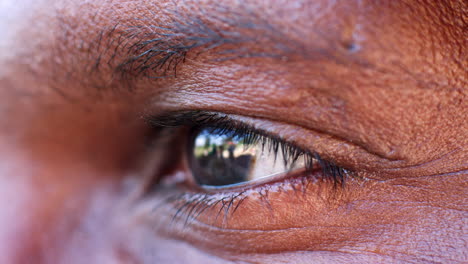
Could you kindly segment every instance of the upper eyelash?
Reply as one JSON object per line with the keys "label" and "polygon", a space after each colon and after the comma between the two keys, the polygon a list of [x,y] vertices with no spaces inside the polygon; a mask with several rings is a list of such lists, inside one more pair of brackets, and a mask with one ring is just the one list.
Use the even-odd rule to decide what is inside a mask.
{"label": "upper eyelash", "polygon": [[189,126],[195,129],[210,128],[214,134],[223,135],[229,135],[233,137],[246,138],[248,145],[259,143],[276,157],[281,152],[285,168],[292,168],[297,160],[302,156],[305,161],[305,168],[306,172],[310,172],[317,163],[322,170],[323,178],[332,182],[335,187],[340,186],[344,186],[346,178],[349,174],[348,170],[338,166],[333,162],[322,159],[318,153],[303,149],[276,136],[270,134],[262,130],[257,129],[245,123],[231,119],[228,115],[224,114],[202,111],[188,111],[184,112],[177,112],[159,116],[146,117],[147,122],[152,126],[158,128],[170,127]]}

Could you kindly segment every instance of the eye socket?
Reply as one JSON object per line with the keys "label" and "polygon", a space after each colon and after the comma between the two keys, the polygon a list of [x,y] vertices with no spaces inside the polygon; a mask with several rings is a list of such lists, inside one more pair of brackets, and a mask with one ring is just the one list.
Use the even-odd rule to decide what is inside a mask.
{"label": "eye socket", "polygon": [[[215,126],[194,130],[189,159],[193,176],[196,183],[203,186],[212,187],[231,187],[273,178],[276,176],[281,176],[295,170],[305,170],[307,163],[304,152],[296,151],[283,151],[288,149],[276,142],[273,146],[271,142],[261,137],[257,137],[251,133],[236,133],[236,131],[227,129],[221,130]],[[292,156],[284,156],[292,153]],[[282,151],[277,151],[280,147]]]}

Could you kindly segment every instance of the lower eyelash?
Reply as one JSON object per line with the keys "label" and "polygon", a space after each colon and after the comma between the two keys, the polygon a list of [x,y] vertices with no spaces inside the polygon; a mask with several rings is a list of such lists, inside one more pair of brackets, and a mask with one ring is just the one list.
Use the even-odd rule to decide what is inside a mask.
{"label": "lower eyelash", "polygon": [[[249,196],[246,191],[238,193],[218,194],[214,195],[197,193],[186,193],[176,196],[169,197],[166,202],[172,205],[175,210],[174,214],[172,217],[172,224],[182,220],[185,226],[191,223],[191,221],[196,221],[206,211],[215,209],[218,205],[220,206],[217,210],[216,216],[212,220],[212,224],[214,225],[216,221],[222,217],[222,223],[223,227],[228,221],[228,217],[233,215],[242,204]],[[262,195],[260,191],[258,191],[258,195]],[[265,195],[263,199],[268,199]]]}
{"label": "lower eyelash", "polygon": [[[273,210],[269,200],[269,193],[274,192],[284,192],[291,191],[296,195],[306,195],[309,184],[319,184],[320,180],[330,182],[325,178],[316,177],[308,174],[296,177],[292,176],[275,183],[268,183],[246,190],[237,192],[203,193],[196,193],[188,191],[174,195],[169,195],[162,204],[168,204],[173,208],[173,213],[171,223],[174,224],[182,222],[184,226],[190,225],[193,221],[197,221],[204,213],[216,211],[214,217],[210,219],[211,223],[205,223],[214,225],[220,221],[223,228],[228,224],[229,220],[243,204],[245,200],[257,196],[261,203],[261,207],[267,210]],[[321,171],[316,171],[317,175]]]}
{"label": "lower eyelash", "polygon": [[[239,198],[245,193],[243,191],[242,193],[236,194],[221,195],[215,197],[205,194],[184,194],[185,197],[177,199],[179,201],[176,205],[176,211],[172,219],[173,222],[179,219],[184,219],[184,225],[188,224],[190,220],[196,220],[204,211],[209,210],[214,208],[218,205],[222,205],[213,221],[217,221],[220,215],[223,214],[223,222],[225,222],[227,218],[229,213],[234,214],[237,209],[247,197]],[[179,202],[181,201],[186,201],[181,204]],[[231,208],[233,210],[230,212]],[[222,196],[221,198],[217,197]]]}

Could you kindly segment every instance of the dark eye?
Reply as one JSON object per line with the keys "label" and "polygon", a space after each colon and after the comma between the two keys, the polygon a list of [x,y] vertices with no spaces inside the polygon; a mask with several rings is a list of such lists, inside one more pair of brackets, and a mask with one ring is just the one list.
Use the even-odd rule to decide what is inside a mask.
{"label": "dark eye", "polygon": [[194,180],[197,184],[207,186],[223,186],[223,187],[253,182],[266,178],[270,179],[276,176],[283,176],[289,172],[294,171],[305,170],[307,163],[304,153],[280,142],[276,142],[272,139],[253,133],[240,133],[234,130],[214,128],[209,127],[207,128],[198,129],[192,134],[193,141],[189,152],[191,168]]}
{"label": "dark eye", "polygon": [[[292,177],[320,179],[331,182],[334,186],[342,185],[349,172],[327,160],[322,160],[318,153],[300,147],[295,144],[269,132],[255,127],[243,121],[233,119],[224,114],[212,113],[200,111],[191,112],[183,112],[148,118],[149,123],[159,132],[166,131],[167,137],[175,145],[182,146],[179,153],[183,155],[170,158],[171,165],[179,157],[183,159],[185,177],[166,177],[158,178],[158,182],[163,182],[172,184],[183,182],[201,186],[206,189],[213,188],[244,187],[248,185],[261,185],[268,183],[278,182]],[[179,132],[187,136],[188,141],[176,138]],[[199,188],[192,189],[202,192]]]}
{"label": "dark eye", "polygon": [[[174,211],[173,220],[181,220],[187,223],[195,219],[202,223],[222,228],[235,228],[256,229],[258,221],[249,221],[259,215],[266,216],[265,206],[270,208],[270,195],[274,195],[279,208],[289,207],[289,198],[296,199],[295,194],[305,195],[311,190],[309,197],[320,200],[321,196],[314,196],[318,190],[322,191],[325,186],[335,188],[344,187],[345,180],[355,174],[320,157],[318,153],[304,148],[292,140],[284,139],[289,138],[287,133],[272,133],[269,127],[262,122],[256,128],[253,121],[237,115],[233,118],[223,114],[195,111],[197,112],[182,112],[153,118],[149,120],[164,140],[160,145],[165,145],[164,149],[175,147],[174,156],[168,155],[165,171],[169,172],[156,180],[157,192]],[[292,206],[302,204],[293,202]]]}

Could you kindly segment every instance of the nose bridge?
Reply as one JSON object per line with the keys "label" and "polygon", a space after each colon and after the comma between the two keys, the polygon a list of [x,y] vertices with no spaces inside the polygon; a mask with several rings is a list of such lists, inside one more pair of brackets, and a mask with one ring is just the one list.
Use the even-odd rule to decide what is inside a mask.
{"label": "nose bridge", "polygon": [[30,198],[28,194],[26,183],[22,179],[12,176],[15,170],[6,161],[1,159],[0,166],[0,263],[23,263],[20,259],[22,254],[24,256],[23,249],[31,247],[32,238],[25,239],[30,232],[28,223],[30,222],[29,213],[29,208]]}
{"label": "nose bridge", "polygon": [[[0,151],[0,263],[18,264],[43,263],[51,264],[60,263],[97,263],[93,259],[93,251],[107,254],[103,247],[106,238],[107,222],[109,204],[103,205],[109,198],[101,194],[106,193],[104,185],[100,185],[99,192],[93,181],[79,179],[80,171],[71,169],[67,172],[63,168],[67,166],[42,165],[38,168],[31,168],[32,163],[15,155],[8,156]],[[88,199],[92,196],[100,194],[104,198]],[[89,177],[89,172],[80,172],[87,175],[89,180],[97,177]],[[90,200],[99,204],[91,204]]]}
{"label": "nose bridge", "polygon": [[4,158],[1,163],[0,180],[0,263],[44,263],[48,257],[43,249],[45,247],[51,246],[56,227],[55,218],[52,213],[52,206],[51,201],[57,204],[59,199],[46,194],[41,185],[35,186],[26,180],[29,174],[26,169],[14,169],[15,164],[12,160],[9,165]]}

